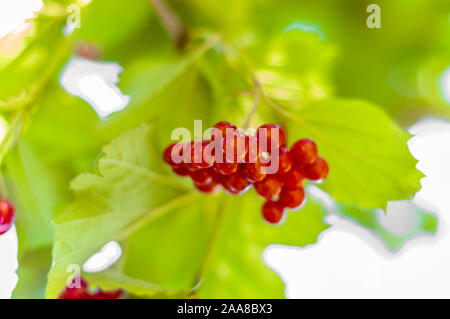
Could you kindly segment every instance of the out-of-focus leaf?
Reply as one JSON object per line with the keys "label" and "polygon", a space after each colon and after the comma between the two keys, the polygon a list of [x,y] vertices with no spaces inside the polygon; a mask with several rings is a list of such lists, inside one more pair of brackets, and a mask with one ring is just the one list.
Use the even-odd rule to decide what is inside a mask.
{"label": "out-of-focus leaf", "polygon": [[51,252],[51,247],[53,243],[53,228],[51,222],[56,212],[67,199],[64,184],[60,183],[60,177],[43,164],[26,143],[22,141],[15,148],[6,158],[2,169],[8,191],[8,198],[14,203],[17,213],[16,224],[19,246],[19,253],[18,284],[13,294],[16,298],[42,298],[45,294],[46,277],[52,261]]}
{"label": "out-of-focus leaf", "polygon": [[[95,0],[86,7],[81,17],[81,26],[76,35],[85,40],[93,42],[102,46],[107,52],[119,46],[125,42],[131,37],[143,29],[150,18],[152,14],[151,6],[148,0],[136,0],[129,2],[118,0]],[[122,50],[127,50],[127,47],[122,47]],[[151,29],[145,31],[152,33]]]}
{"label": "out-of-focus leaf", "polygon": [[213,251],[209,260],[205,262],[204,277],[199,289],[198,296],[206,298],[284,298],[285,285],[276,273],[265,265],[261,257],[264,248],[272,244],[303,246],[313,244],[317,241],[318,235],[328,227],[322,220],[326,213],[319,203],[309,197],[305,207],[298,211],[288,212],[285,222],[280,226],[269,225],[263,219],[260,213],[263,202],[252,190],[244,195],[236,198],[230,197],[217,205],[221,205],[223,222],[219,229],[212,229],[213,233],[220,232],[217,236],[217,246]]}
{"label": "out-of-focus leaf", "polygon": [[264,88],[267,95],[278,100],[282,100],[287,102],[301,103],[307,101],[323,99],[331,96],[332,92],[330,84],[330,73],[332,69],[332,63],[336,55],[336,51],[335,47],[319,38],[317,34],[307,33],[301,30],[293,30],[286,31],[268,40],[263,38],[248,49],[250,60],[256,76],[261,84]]}
{"label": "out-of-focus leaf", "polygon": [[18,283],[13,292],[12,297],[18,299],[41,299],[45,297],[45,289],[47,281],[47,275],[50,268],[52,259],[51,252],[51,247],[31,251],[24,253],[20,259],[19,257],[19,268],[17,273],[19,278]]}
{"label": "out-of-focus leaf", "polygon": [[14,105],[19,104],[19,99],[25,100],[30,97],[40,93],[39,91],[67,54],[69,40],[63,34],[61,30],[65,22],[63,19],[52,18],[43,22],[39,29],[37,34],[30,44],[15,59],[0,70],[0,99],[3,109],[8,108],[8,104],[12,103]]}
{"label": "out-of-focus leaf", "polygon": [[20,142],[17,146],[7,157],[4,164],[3,171],[9,193],[8,194],[9,198],[13,201],[17,211],[16,225],[19,241],[19,253],[45,248],[51,245],[53,241],[53,228],[51,222],[56,212],[65,201],[64,195],[65,191],[61,184],[58,176],[42,163],[36,155],[25,142]]}

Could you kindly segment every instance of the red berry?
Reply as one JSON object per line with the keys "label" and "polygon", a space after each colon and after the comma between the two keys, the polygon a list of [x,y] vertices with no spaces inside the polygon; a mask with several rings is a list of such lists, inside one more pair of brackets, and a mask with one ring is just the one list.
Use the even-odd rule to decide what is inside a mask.
{"label": "red berry", "polygon": [[266,201],[263,206],[262,209],[262,214],[265,220],[270,223],[275,224],[280,223],[283,218],[284,213],[284,209],[281,205],[276,202],[272,201]]}
{"label": "red berry", "polygon": [[205,152],[205,148],[209,145],[210,141],[204,141],[196,143],[194,150],[193,155],[193,161],[194,165],[200,168],[207,168],[213,166],[214,162],[214,155],[212,152],[206,151]]}
{"label": "red berry", "polygon": [[208,169],[200,169],[196,171],[191,173],[190,175],[195,184],[200,185],[205,185],[210,183],[213,179]]}
{"label": "red berry", "polygon": [[291,189],[284,187],[281,192],[280,195],[279,203],[284,207],[291,208],[296,208],[300,206],[303,202],[305,197],[305,193],[303,188],[302,187],[295,189]]}
{"label": "red berry", "polygon": [[261,151],[267,152],[271,153],[272,147],[277,148],[284,147],[286,143],[286,139],[284,131],[282,130],[280,126],[273,124],[264,124],[257,129],[257,137],[260,145],[262,139],[263,145]]}
{"label": "red berry", "polygon": [[223,140],[227,135],[230,135],[234,133],[237,128],[234,124],[225,121],[221,121],[221,122],[216,123],[213,127],[211,139],[214,140],[220,136]]}
{"label": "red berry", "polygon": [[230,175],[236,172],[238,168],[238,163],[234,162],[235,163],[227,163],[229,162],[220,163],[216,162],[213,167],[216,172],[223,175]]}
{"label": "red berry", "polygon": [[218,178],[219,183],[221,184],[225,191],[232,194],[236,194],[237,192],[233,187],[229,177],[233,175],[219,175]]}
{"label": "red berry", "polygon": [[318,157],[318,150],[317,146],[313,140],[307,139],[302,139],[294,143],[291,147],[291,153],[294,160],[297,164],[302,165],[306,165],[314,163]]}
{"label": "red berry", "polygon": [[263,166],[259,161],[255,163],[247,163],[242,165],[241,168],[241,172],[243,176],[247,178],[250,182],[254,183],[262,181],[264,179],[266,175],[262,172],[262,168]]}
{"label": "red berry", "polygon": [[303,186],[304,179],[306,174],[304,170],[299,166],[294,165],[288,172],[280,176],[285,186],[286,187],[292,189],[296,189]]}
{"label": "red berry", "polygon": [[289,171],[293,165],[293,161],[292,157],[290,153],[285,147],[281,147],[279,150],[279,154],[278,169],[277,173],[279,174],[283,174]]}
{"label": "red berry", "polygon": [[183,161],[186,165],[189,170],[194,171],[198,168],[206,168],[211,167],[214,163],[214,156],[208,152],[204,152],[205,147],[210,143],[207,141],[192,141],[186,145],[183,150]]}
{"label": "red berry", "polygon": [[223,141],[223,152],[227,161],[232,162],[244,162],[247,153],[246,142],[246,136],[235,132],[235,134],[227,136]]}
{"label": "red berry", "polygon": [[328,174],[329,168],[327,163],[323,158],[319,157],[313,164],[309,165],[307,165],[305,169],[306,173],[306,177],[311,180],[318,181],[316,180],[321,180],[326,178]]}
{"label": "red berry", "polygon": [[172,167],[173,172],[178,175],[183,177],[188,176],[189,176],[191,172],[188,169],[185,164],[180,165],[182,166],[176,167]]}
{"label": "red berry", "polygon": [[198,170],[202,168],[197,167],[195,164],[191,163],[187,163],[183,165],[185,166],[185,167],[188,171],[193,172],[197,171]]}
{"label": "red berry", "polygon": [[259,158],[258,145],[258,139],[254,136],[245,136],[245,141],[246,145],[247,153],[245,157],[245,163],[255,163],[257,162]]}
{"label": "red berry", "polygon": [[165,162],[173,167],[175,167],[179,166],[183,164],[183,150],[185,146],[184,144],[180,142],[181,143],[174,143],[170,145],[164,150],[163,154],[163,158]]}
{"label": "red berry", "polygon": [[[290,153],[286,148],[282,147],[278,149],[278,158],[277,156],[276,158],[276,152],[277,150],[273,151],[272,152],[268,158],[266,159],[267,163],[262,164],[266,169],[265,173],[268,174],[283,174],[289,171],[293,165],[293,161],[292,157]],[[272,162],[272,161],[274,157],[277,162],[277,167],[275,171],[275,166]]]}
{"label": "red berry", "polygon": [[211,180],[209,183],[201,185],[194,182],[194,185],[197,189],[198,190],[203,193],[211,193],[215,190],[217,186],[217,182],[215,180]]}
{"label": "red berry", "polygon": [[254,184],[254,185],[256,192],[264,198],[271,200],[280,193],[283,185],[283,183],[279,177],[275,175],[269,175],[262,181]]}
{"label": "red berry", "polygon": [[76,280],[73,281],[70,286],[66,286],[63,292],[60,294],[59,299],[86,299],[89,297],[88,284],[83,278],[79,278],[79,286],[77,287],[75,286]]}
{"label": "red berry", "polygon": [[229,176],[227,180],[227,183],[229,183],[231,189],[233,189],[235,194],[241,193],[242,192],[248,188],[248,186],[251,184],[239,171]]}
{"label": "red berry", "polygon": [[228,192],[232,194],[238,194],[242,192],[247,189],[250,184],[250,182],[238,172],[234,173],[234,174],[226,176],[221,176],[220,181],[224,189]]}
{"label": "red berry", "polygon": [[163,153],[163,159],[167,164],[171,165],[173,164],[172,155],[172,150],[176,143],[173,143],[166,148]]}
{"label": "red berry", "polygon": [[14,222],[15,216],[15,211],[14,207],[8,200],[4,199],[0,199],[0,235],[1,235],[7,232],[11,227]]}

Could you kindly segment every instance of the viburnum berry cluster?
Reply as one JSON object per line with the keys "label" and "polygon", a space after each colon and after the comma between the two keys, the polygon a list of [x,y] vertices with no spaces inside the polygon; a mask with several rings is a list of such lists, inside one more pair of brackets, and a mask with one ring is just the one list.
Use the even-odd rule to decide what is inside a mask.
{"label": "viburnum berry cluster", "polygon": [[212,193],[220,185],[230,194],[241,194],[253,186],[258,194],[266,200],[262,207],[262,215],[267,222],[274,224],[281,223],[285,214],[285,209],[298,209],[303,204],[305,197],[304,184],[307,179],[313,181],[320,181],[326,178],[329,168],[327,163],[318,153],[317,145],[311,139],[300,139],[293,144],[290,149],[286,149],[286,133],[276,124],[264,124],[257,129],[255,135],[246,135],[233,124],[228,122],[219,122],[214,125],[210,140],[194,141],[186,143],[175,143],[170,145],[164,150],[163,157],[164,161],[172,167],[173,172],[180,176],[188,176],[193,180],[194,186],[202,193]]}
{"label": "viburnum berry cluster", "polygon": [[10,229],[14,222],[15,216],[15,211],[14,207],[11,203],[11,202],[5,199],[0,198],[0,235],[1,235],[5,233]]}
{"label": "viburnum berry cluster", "polygon": [[60,294],[59,299],[119,299],[123,292],[121,289],[109,291],[104,291],[100,289],[100,288],[93,292],[90,291],[88,282],[84,278],[79,278],[78,286],[75,286],[75,279],[73,280],[71,285],[72,287],[66,286],[62,293]]}

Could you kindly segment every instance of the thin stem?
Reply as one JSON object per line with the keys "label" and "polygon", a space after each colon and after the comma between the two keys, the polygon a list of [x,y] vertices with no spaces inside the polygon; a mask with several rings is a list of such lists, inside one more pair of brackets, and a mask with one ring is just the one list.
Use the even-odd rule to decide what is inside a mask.
{"label": "thin stem", "polygon": [[186,45],[188,41],[189,35],[187,31],[181,23],[179,19],[171,9],[165,2],[164,0],[150,0],[162,22],[170,34],[173,39],[178,50],[183,50]]}
{"label": "thin stem", "polygon": [[32,92],[30,96],[23,101],[23,105],[17,112],[11,123],[7,133],[0,143],[0,165],[4,156],[17,141],[21,133],[22,124],[30,114],[33,107],[45,93],[47,88],[50,86],[53,74],[65,54],[69,42],[66,40],[62,43],[66,46],[57,52],[44,73],[40,82]]}

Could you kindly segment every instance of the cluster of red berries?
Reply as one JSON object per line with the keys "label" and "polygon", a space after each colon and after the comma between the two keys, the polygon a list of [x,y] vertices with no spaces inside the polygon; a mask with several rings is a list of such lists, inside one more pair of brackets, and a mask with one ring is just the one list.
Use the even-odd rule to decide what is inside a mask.
{"label": "cluster of red berries", "polygon": [[[318,155],[318,149],[314,141],[307,139],[301,139],[294,143],[288,151],[286,147],[286,133],[276,124],[266,124],[259,127],[254,136],[245,135],[234,125],[228,122],[220,122],[214,125],[211,140],[205,141],[192,141],[188,143],[177,143],[169,145],[164,151],[163,156],[164,161],[169,164],[177,175],[190,177],[199,191],[206,193],[211,193],[220,185],[230,194],[241,194],[253,185],[257,193],[266,200],[262,208],[263,217],[267,222],[277,224],[283,219],[285,208],[295,209],[300,207],[304,201],[305,195],[303,187],[305,180],[318,181],[325,179],[329,170],[327,162]],[[221,146],[219,155],[210,146],[218,139]],[[275,166],[275,171],[271,170]]]}
{"label": "cluster of red berries", "polygon": [[15,216],[15,211],[14,207],[8,200],[0,198],[0,235],[4,234],[5,233],[10,229],[14,222]]}
{"label": "cluster of red berries", "polygon": [[[87,281],[80,277],[78,287],[72,287],[66,286],[62,293],[60,294],[59,299],[119,299],[123,292],[121,289],[109,291],[104,291],[100,289],[94,292],[89,292],[89,285]],[[71,284],[75,283],[75,279]]]}

